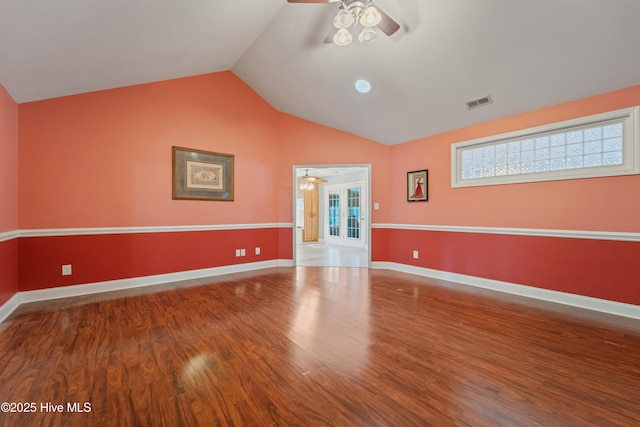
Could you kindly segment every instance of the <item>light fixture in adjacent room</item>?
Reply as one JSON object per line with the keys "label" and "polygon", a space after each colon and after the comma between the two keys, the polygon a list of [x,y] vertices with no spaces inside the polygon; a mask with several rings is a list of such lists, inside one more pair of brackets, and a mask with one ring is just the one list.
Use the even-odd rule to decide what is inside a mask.
{"label": "light fixture in adjacent room", "polygon": [[357,92],[364,95],[372,93],[373,87],[371,83],[368,79],[362,78],[360,78],[356,80],[354,85]]}
{"label": "light fixture in adjacent room", "polygon": [[299,187],[301,191],[302,190],[305,191],[309,191],[314,189],[314,185],[313,182],[308,181],[303,178],[302,181],[302,182]]}
{"label": "light fixture in adjacent room", "polygon": [[307,168],[304,176],[300,177],[299,182],[299,189],[305,191],[309,191],[314,189],[317,184],[323,183],[328,181],[318,177],[309,176]]}

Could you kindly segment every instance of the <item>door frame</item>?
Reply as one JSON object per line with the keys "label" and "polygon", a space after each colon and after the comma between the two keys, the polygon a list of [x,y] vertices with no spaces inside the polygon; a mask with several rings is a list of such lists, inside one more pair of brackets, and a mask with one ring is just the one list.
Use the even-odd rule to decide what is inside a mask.
{"label": "door frame", "polygon": [[371,190],[371,175],[372,164],[297,164],[292,166],[292,193],[291,197],[292,225],[292,231],[293,265],[297,266],[297,236],[298,232],[296,199],[297,185],[297,174],[299,170],[304,175],[305,169],[339,169],[362,168],[366,170],[364,186],[364,190],[366,194],[367,216],[366,225],[361,232],[366,234],[366,246],[368,267],[371,268],[371,235],[372,223],[371,218],[373,209],[372,208],[373,204]]}

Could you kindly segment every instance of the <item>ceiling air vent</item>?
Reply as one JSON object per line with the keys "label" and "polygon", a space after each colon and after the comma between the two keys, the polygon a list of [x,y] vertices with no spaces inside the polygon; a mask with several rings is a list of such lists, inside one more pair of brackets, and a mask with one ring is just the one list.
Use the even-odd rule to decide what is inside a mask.
{"label": "ceiling air vent", "polygon": [[493,103],[493,102],[490,96],[480,98],[467,102],[466,103],[468,109],[472,109],[476,108]]}

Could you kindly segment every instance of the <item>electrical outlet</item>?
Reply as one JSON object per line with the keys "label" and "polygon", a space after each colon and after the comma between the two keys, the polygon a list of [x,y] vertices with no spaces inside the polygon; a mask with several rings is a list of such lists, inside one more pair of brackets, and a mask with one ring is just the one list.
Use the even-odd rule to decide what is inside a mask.
{"label": "electrical outlet", "polygon": [[413,257],[414,259],[418,259],[419,257],[419,252],[417,250],[413,250]]}
{"label": "electrical outlet", "polygon": [[379,210],[379,204],[380,203],[376,202],[374,204],[374,210]]}
{"label": "electrical outlet", "polygon": [[236,258],[237,257],[241,256],[241,249],[236,249],[235,256],[236,254]]}
{"label": "electrical outlet", "polygon": [[240,250],[240,256],[246,256],[246,251],[244,248]]}
{"label": "electrical outlet", "polygon": [[260,247],[256,247],[255,249],[255,253],[256,255],[260,255],[261,251],[261,248]]}
{"label": "electrical outlet", "polygon": [[63,276],[67,276],[72,275],[72,265],[68,264],[69,265],[62,265],[62,274]]}

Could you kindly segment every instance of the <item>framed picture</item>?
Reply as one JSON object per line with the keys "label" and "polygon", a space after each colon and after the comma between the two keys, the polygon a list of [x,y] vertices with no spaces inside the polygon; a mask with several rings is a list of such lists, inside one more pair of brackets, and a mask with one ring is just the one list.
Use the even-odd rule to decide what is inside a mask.
{"label": "framed picture", "polygon": [[172,186],[172,199],[227,201],[234,201],[234,155],[217,153],[174,146],[172,156],[173,169]]}
{"label": "framed picture", "polygon": [[419,170],[417,171],[412,171],[407,173],[407,201],[411,202],[428,201],[428,170]]}

